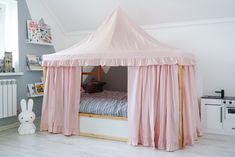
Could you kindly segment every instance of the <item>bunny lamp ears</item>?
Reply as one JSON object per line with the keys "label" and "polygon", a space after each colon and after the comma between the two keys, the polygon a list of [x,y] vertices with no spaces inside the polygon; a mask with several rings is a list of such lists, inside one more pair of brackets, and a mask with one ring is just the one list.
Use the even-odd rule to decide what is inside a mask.
{"label": "bunny lamp ears", "polygon": [[[25,111],[27,111],[26,106],[26,101],[27,100],[23,99],[21,101],[21,108],[22,112]],[[28,101],[28,111],[32,111],[33,107],[33,101],[34,100],[30,99]]]}
{"label": "bunny lamp ears", "polygon": [[28,101],[28,111],[32,112],[33,106],[33,101],[34,100],[30,99]]}
{"label": "bunny lamp ears", "polygon": [[27,100],[23,99],[21,101],[21,108],[22,112],[25,111],[26,111],[26,101]]}

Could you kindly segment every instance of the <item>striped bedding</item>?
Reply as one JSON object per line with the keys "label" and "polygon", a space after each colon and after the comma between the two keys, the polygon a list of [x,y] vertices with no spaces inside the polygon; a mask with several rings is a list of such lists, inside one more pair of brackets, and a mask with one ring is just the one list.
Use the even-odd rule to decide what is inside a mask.
{"label": "striped bedding", "polygon": [[97,93],[90,93],[92,94],[86,93],[82,93],[80,103],[80,107],[79,112],[84,113],[98,114],[105,115],[116,116],[123,117],[127,117],[127,93],[125,92],[111,91],[105,90],[105,91]]}

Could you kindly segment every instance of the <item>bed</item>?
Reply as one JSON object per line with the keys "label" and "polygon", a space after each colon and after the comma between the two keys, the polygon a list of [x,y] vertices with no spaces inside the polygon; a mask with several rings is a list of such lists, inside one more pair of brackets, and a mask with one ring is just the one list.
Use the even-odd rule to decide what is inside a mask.
{"label": "bed", "polygon": [[[128,141],[128,132],[127,109],[127,92],[110,91],[106,91],[95,93],[89,94],[91,93],[82,93],[81,96],[79,111],[80,129],[80,136],[83,136],[97,138],[112,140],[121,141],[125,142]],[[97,76],[97,80],[101,81],[101,66],[99,66],[96,72],[82,72],[82,75],[90,75]]]}

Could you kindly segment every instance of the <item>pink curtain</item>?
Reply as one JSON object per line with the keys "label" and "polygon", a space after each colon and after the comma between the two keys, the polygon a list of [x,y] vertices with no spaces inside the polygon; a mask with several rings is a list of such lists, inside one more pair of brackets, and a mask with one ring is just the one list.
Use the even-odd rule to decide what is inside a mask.
{"label": "pink curtain", "polygon": [[42,110],[40,131],[47,131],[53,133],[62,133],[65,135],[74,135],[78,134],[79,129],[78,114],[78,110],[80,101],[81,67],[48,67],[46,74],[45,89],[44,93]]}
{"label": "pink curtain", "polygon": [[198,136],[202,136],[200,121],[199,113],[199,109],[196,91],[195,72],[195,67],[193,66],[184,66],[183,69],[183,129],[184,141],[184,145],[192,145],[194,140],[196,140]]}
{"label": "pink curtain", "polygon": [[159,149],[165,149],[168,151],[172,151],[178,149],[178,113],[179,108],[178,77],[178,69],[177,65],[165,65],[161,66],[155,65],[157,66],[132,67],[128,67],[128,120],[130,133],[129,134],[129,143],[133,145],[143,144],[145,146],[150,146],[155,147]]}

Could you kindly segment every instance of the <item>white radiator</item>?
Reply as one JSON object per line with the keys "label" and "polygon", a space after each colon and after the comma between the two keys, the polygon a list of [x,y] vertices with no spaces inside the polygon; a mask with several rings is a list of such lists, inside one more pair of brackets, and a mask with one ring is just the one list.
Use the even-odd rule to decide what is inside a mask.
{"label": "white radiator", "polygon": [[17,115],[17,97],[16,80],[14,79],[7,79],[5,80],[0,80],[0,118],[10,117],[13,116]]}

